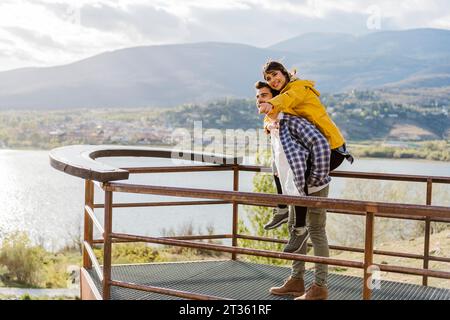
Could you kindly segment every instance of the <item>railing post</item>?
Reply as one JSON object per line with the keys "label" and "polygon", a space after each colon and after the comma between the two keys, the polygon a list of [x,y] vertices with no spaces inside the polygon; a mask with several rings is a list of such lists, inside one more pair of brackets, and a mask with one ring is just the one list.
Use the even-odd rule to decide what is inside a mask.
{"label": "railing post", "polygon": [[[93,222],[90,217],[86,209],[84,211],[84,240],[92,246],[93,242]],[[93,207],[94,192],[94,188],[93,184],[91,180],[85,179],[85,206]],[[90,259],[89,255],[83,245],[83,268],[88,269],[92,269],[92,263]]]}
{"label": "railing post", "polygon": [[[238,203],[234,201],[233,202],[232,207],[233,205],[232,232],[232,246],[235,247],[237,246],[238,221]],[[233,191],[239,191],[239,167],[236,163],[233,167]],[[236,253],[232,253],[232,260],[236,260],[237,256],[237,254]]]}
{"label": "railing post", "polygon": [[[425,224],[425,231],[424,248],[424,252],[423,269],[428,269],[429,267],[429,256],[430,242],[431,224],[430,217],[426,217]],[[427,183],[426,205],[431,205],[432,201],[432,179],[428,177],[427,182]],[[428,276],[423,276],[423,279],[422,284],[425,286],[429,285],[428,284]]]}
{"label": "railing post", "polygon": [[372,212],[366,212],[365,240],[364,260],[363,297],[364,300],[370,300],[371,298],[372,290],[371,273],[369,269],[373,264],[374,235],[374,226],[375,214]]}
{"label": "railing post", "polygon": [[111,240],[112,226],[112,202],[113,198],[112,191],[105,191],[105,198],[104,221],[104,243],[103,266],[103,300],[110,300],[110,296],[111,266],[111,254],[112,244]]}

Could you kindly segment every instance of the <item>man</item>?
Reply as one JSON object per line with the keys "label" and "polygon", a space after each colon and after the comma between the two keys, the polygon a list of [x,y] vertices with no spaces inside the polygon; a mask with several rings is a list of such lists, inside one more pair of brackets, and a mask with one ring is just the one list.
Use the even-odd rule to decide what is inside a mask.
{"label": "man", "polygon": [[[275,229],[284,223],[288,221],[289,210],[287,205],[280,204],[275,208],[273,210],[272,219],[268,223],[264,225],[264,229],[267,230]],[[255,84],[256,92],[256,98],[257,106],[261,103],[266,102],[278,94],[278,92],[272,89],[266,82],[259,81]],[[282,195],[282,188],[280,180],[278,176],[277,169],[274,161],[272,161],[272,167],[273,177],[276,187],[277,193]],[[267,134],[273,129],[278,129],[278,124],[274,122],[269,124],[270,128],[268,127],[265,128]]]}
{"label": "man", "polygon": [[[307,195],[318,197],[327,197],[329,188],[330,148],[328,142],[318,129],[306,120],[296,116],[281,113],[266,127],[267,131],[279,128],[279,140],[293,176],[293,180],[299,196]],[[322,300],[328,297],[327,279],[328,275],[328,266],[323,264],[315,264],[315,281],[309,289],[305,291],[304,281],[305,261],[293,261],[291,275],[281,287],[271,287],[270,292],[275,295],[290,295],[297,296],[296,300]],[[306,225],[310,235],[315,256],[329,257],[329,250],[325,227],[326,223],[326,209],[308,208],[306,216]],[[306,241],[300,241],[305,237],[296,232],[296,228],[290,228],[290,238],[287,247],[291,247],[290,252],[306,254],[307,248]],[[259,105],[266,97],[270,97],[270,87],[259,81],[255,86],[257,90],[257,99]],[[294,225],[294,213],[289,216],[290,227]],[[309,160],[311,170],[307,170]],[[278,172],[279,177],[284,172]]]}

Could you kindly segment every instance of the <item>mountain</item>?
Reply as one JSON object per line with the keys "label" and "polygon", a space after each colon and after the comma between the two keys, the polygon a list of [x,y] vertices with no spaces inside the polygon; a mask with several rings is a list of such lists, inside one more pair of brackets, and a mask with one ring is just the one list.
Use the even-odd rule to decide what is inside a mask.
{"label": "mountain", "polygon": [[261,65],[266,61],[268,55],[274,55],[273,51],[239,44],[217,43],[187,44],[139,47],[105,53],[68,65],[45,68],[27,68],[0,73],[0,107],[27,108],[122,107],[163,106],[175,106],[185,102],[197,102],[224,96],[253,96],[253,84],[260,76]]}
{"label": "mountain", "polygon": [[338,47],[345,47],[345,45],[356,42],[357,37],[352,35],[341,33],[306,33],[290,39],[282,41],[273,45],[267,48],[275,50],[309,54],[314,53],[314,55],[320,54],[321,52],[325,53],[329,50],[332,50]]}
{"label": "mountain", "polygon": [[261,77],[261,67],[268,58],[281,59],[286,65],[297,67],[299,77],[316,80],[319,91],[331,93],[342,92],[354,89],[444,87],[450,87],[450,31],[435,29],[414,29],[416,30],[375,32],[360,36],[317,33],[301,35],[266,48],[261,48],[240,44],[214,42],[137,47],[108,52],[67,65],[43,68],[25,68],[0,73],[0,108],[38,108],[117,107],[170,107],[185,103],[195,103],[223,97],[250,97],[254,96],[253,83]]}
{"label": "mountain", "polygon": [[300,76],[304,74],[316,80],[322,84],[322,89],[329,92],[347,91],[353,89],[371,89],[394,85],[400,87],[404,85],[408,87],[413,83],[416,88],[432,86],[450,86],[448,79],[450,75],[450,31],[437,29],[414,29],[402,31],[389,31],[375,32],[359,36],[355,36],[343,34],[331,34],[313,33],[303,35],[272,45],[268,49],[300,54],[297,64]]}
{"label": "mountain", "polygon": [[310,33],[301,35],[278,43],[268,47],[270,49],[300,53],[304,52],[317,54],[319,56],[313,58],[329,57],[331,54],[340,58],[351,57],[382,56],[399,56],[417,59],[427,59],[448,58],[450,46],[450,30],[432,29],[414,29],[399,31],[379,31],[357,36],[347,34],[333,33]]}

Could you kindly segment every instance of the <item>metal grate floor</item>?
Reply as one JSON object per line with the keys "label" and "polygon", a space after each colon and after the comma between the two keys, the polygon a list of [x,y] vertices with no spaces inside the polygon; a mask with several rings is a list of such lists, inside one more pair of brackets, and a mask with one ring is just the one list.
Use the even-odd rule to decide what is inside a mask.
{"label": "metal grate floor", "polygon": [[[112,279],[117,280],[161,287],[240,300],[292,300],[292,297],[283,297],[271,295],[268,291],[270,287],[282,284],[284,279],[290,275],[290,268],[270,265],[259,264],[240,261],[227,260],[225,261],[209,261],[123,265],[112,266]],[[373,291],[372,300],[450,300],[450,290],[389,281],[381,281],[381,289]],[[362,298],[362,278],[335,274],[329,274],[329,299],[336,300],[357,300]],[[119,300],[161,300],[181,299],[177,297],[112,286],[112,299]],[[94,270],[87,270],[101,294],[102,286]],[[313,271],[307,271],[305,275],[305,282],[307,286],[313,281]]]}

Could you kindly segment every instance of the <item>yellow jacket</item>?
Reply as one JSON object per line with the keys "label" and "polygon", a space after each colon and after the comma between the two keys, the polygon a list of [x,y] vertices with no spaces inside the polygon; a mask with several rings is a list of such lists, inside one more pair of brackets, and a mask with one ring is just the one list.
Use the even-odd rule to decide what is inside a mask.
{"label": "yellow jacket", "polygon": [[[280,112],[302,117],[306,119],[311,123],[318,128],[321,133],[325,136],[329,143],[332,150],[343,145],[345,141],[339,129],[331,119],[327,113],[319,98],[320,94],[314,87],[314,82],[308,80],[294,79],[285,86],[278,95],[268,101],[274,107],[268,115],[277,114]],[[264,129],[271,120],[267,115],[264,119]]]}

